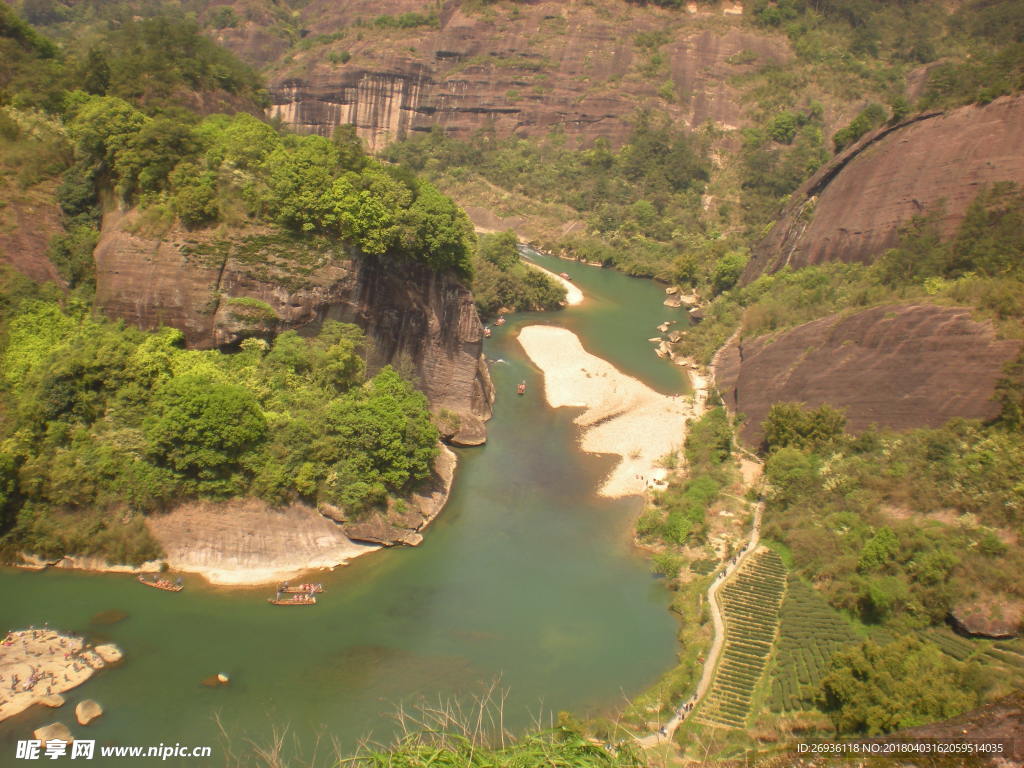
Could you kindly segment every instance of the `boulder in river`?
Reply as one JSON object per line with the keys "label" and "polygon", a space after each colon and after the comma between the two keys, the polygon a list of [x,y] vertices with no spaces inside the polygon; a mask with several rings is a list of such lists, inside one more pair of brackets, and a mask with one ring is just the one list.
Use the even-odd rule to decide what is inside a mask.
{"label": "boulder in river", "polygon": [[103,661],[108,664],[120,661],[123,657],[123,653],[116,645],[110,644],[105,644],[96,647],[95,651]]}
{"label": "boulder in river", "polygon": [[65,702],[64,697],[59,694],[50,694],[39,697],[36,701],[40,704],[52,708],[62,707]]}
{"label": "boulder in river", "polygon": [[486,425],[479,419],[463,417],[460,421],[458,429],[455,432],[448,440],[449,444],[459,447],[469,447],[481,445],[486,442]]}
{"label": "boulder in river", "polygon": [[56,722],[49,725],[38,728],[33,733],[34,738],[42,742],[44,747],[47,742],[53,740],[59,740],[71,743],[74,740],[71,732],[67,726],[60,722]]}
{"label": "boulder in river", "polygon": [[679,293],[679,288],[675,286],[670,286],[665,289],[665,293],[670,296],[673,296]]}
{"label": "boulder in river", "polygon": [[682,306],[682,302],[679,297],[674,295],[670,295],[669,297],[664,300],[663,305],[672,308],[678,308]]}
{"label": "boulder in river", "polygon": [[87,725],[103,714],[103,708],[99,703],[91,699],[87,699],[82,701],[76,706],[75,713],[77,721],[81,725]]}

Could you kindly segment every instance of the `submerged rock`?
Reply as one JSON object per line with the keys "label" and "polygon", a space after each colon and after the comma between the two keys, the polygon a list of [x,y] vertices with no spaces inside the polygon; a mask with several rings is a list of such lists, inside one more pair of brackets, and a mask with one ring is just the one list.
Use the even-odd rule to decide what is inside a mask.
{"label": "submerged rock", "polygon": [[82,700],[76,707],[75,712],[76,719],[80,725],[87,725],[102,715],[104,711],[101,705],[93,699]]}
{"label": "submerged rock", "polygon": [[130,616],[127,612],[113,609],[100,612],[96,614],[90,619],[90,623],[96,625],[111,625],[119,622]]}
{"label": "submerged rock", "polygon": [[65,724],[59,722],[55,722],[46,726],[40,727],[33,732],[34,738],[40,740],[45,747],[46,742],[54,740],[59,740],[67,742],[71,742],[74,740],[71,732]]}

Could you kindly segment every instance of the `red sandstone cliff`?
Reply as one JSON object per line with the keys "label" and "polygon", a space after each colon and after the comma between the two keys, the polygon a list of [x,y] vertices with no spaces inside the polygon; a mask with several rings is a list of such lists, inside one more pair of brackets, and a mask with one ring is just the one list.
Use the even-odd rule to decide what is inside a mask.
{"label": "red sandstone cliff", "polygon": [[[267,33],[268,18],[257,15],[237,27],[221,31],[215,38],[267,72],[273,105],[270,111],[296,130],[328,134],[336,124],[352,122],[374,152],[393,140],[437,125],[460,137],[491,125],[499,135],[544,135],[555,127],[564,130],[570,142],[589,143],[601,136],[618,145],[627,138],[637,109],[647,104],[692,127],[710,121],[727,128],[742,124],[744,108],[731,78],[792,56],[784,37],[746,30],[723,23],[723,13],[740,10],[731,4],[694,15],[627,3],[531,2],[466,13],[459,2],[445,2],[436,27],[390,30],[368,26],[376,16],[428,11],[424,4],[410,0],[314,0],[303,7],[297,21],[309,41],[324,40],[282,58],[288,43]],[[637,33],[664,33],[660,64],[651,64],[652,51],[635,44]]]}
{"label": "red sandstone cliff", "polygon": [[945,217],[940,225],[947,235],[954,232],[981,186],[999,181],[1024,182],[1024,95],[1001,98],[985,106],[968,106],[945,113],[926,113],[910,119],[899,126],[879,129],[833,159],[792,195],[784,213],[767,236],[758,244],[743,276],[744,282],[786,266],[799,267],[828,261],[867,262],[897,243],[898,228],[911,218],[945,202]]}
{"label": "red sandstone cliff", "polygon": [[850,431],[858,432],[873,424],[898,429],[936,427],[955,417],[985,419],[999,412],[992,398],[994,385],[1006,363],[1017,355],[1022,343],[1015,340],[997,340],[991,325],[971,320],[969,309],[928,305],[895,305],[876,307],[848,315],[833,315],[779,333],[730,343],[721,351],[715,370],[715,382],[728,406],[746,417],[740,434],[751,445],[759,444],[763,435],[761,425],[773,403],[793,401],[815,406],[825,403],[845,409]]}
{"label": "red sandstone cliff", "polygon": [[292,328],[314,331],[325,318],[355,323],[363,328],[371,342],[370,368],[389,363],[413,369],[433,407],[458,413],[460,426],[454,441],[465,444],[482,443],[493,400],[491,381],[481,357],[482,327],[469,290],[452,277],[411,263],[352,259],[340,245],[290,241],[265,229],[236,232],[228,238],[213,234],[198,235],[176,230],[159,239],[132,233],[138,222],[134,213],[111,212],[105,217],[100,241],[95,252],[97,285],[96,306],[100,311],[148,330],[165,324],[182,330],[190,347],[207,348],[234,344],[249,336],[266,336]]}

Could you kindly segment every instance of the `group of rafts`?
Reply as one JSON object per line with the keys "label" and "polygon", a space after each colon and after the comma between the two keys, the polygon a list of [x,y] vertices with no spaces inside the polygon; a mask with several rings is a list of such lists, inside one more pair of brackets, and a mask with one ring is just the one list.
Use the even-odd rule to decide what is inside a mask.
{"label": "group of rafts", "polygon": [[[316,595],[324,591],[323,583],[302,583],[293,585],[288,582],[282,582],[278,587],[275,597],[268,598],[268,602],[273,605],[285,606],[308,605],[317,605]],[[173,582],[166,578],[148,577],[140,575],[137,580],[144,585],[165,591],[174,592],[179,592],[184,589],[184,585],[180,577]]]}

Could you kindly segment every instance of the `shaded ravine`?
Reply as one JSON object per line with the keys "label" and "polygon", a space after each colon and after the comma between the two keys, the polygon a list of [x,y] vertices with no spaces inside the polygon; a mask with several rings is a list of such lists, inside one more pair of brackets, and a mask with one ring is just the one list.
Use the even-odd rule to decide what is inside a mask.
{"label": "shaded ravine", "polygon": [[[63,710],[31,710],[0,724],[0,755],[13,755],[16,741],[40,725],[62,719],[76,735],[107,744],[212,744],[216,750],[210,765],[223,764],[217,715],[238,748],[248,738],[264,744],[279,727],[308,745],[317,735],[336,737],[347,750],[368,733],[385,740],[394,731],[388,717],[398,705],[452,698],[466,700],[497,681],[506,690],[505,725],[514,732],[563,708],[585,716],[614,712],[671,666],[675,653],[675,621],[667,609],[669,597],[631,544],[632,524],[642,505],[637,497],[616,501],[597,498],[594,492],[611,459],[580,454],[570,409],[550,410],[542,400],[540,374],[528,364],[513,338],[517,326],[539,320],[569,326],[597,354],[661,391],[678,392],[683,378],[678,369],[656,358],[646,339],[660,321],[679,314],[660,305],[665,293],[659,286],[601,269],[572,269],[588,301],[559,313],[516,316],[486,343],[499,398],[487,446],[462,451],[452,499],[420,547],[372,555],[322,577],[328,590],[314,609],[276,609],[266,604],[266,589],[211,588],[191,577],[180,595],[145,589],[128,576],[50,571],[42,574],[0,569],[0,630],[42,623],[116,644],[125,650],[125,661],[69,693]],[[72,709],[84,698],[99,700],[107,712],[87,729],[74,725]],[[221,671],[232,679],[226,688],[204,688],[199,682]],[[528,395],[515,397],[515,384],[527,380]]]}

